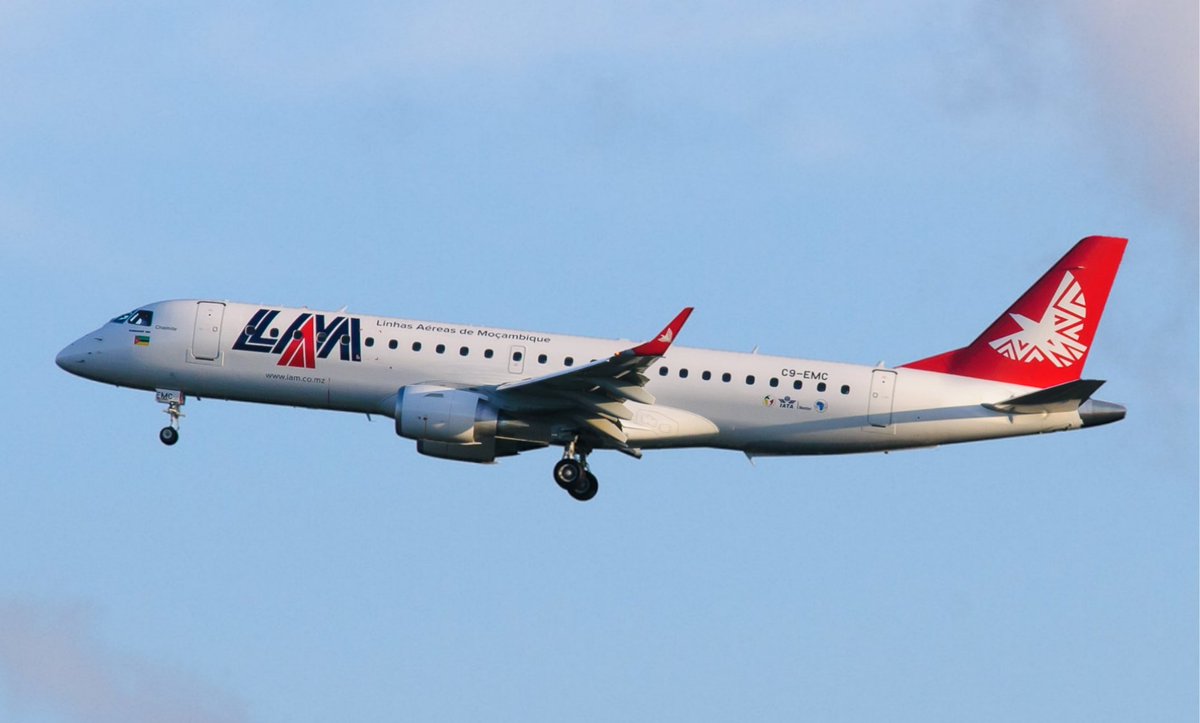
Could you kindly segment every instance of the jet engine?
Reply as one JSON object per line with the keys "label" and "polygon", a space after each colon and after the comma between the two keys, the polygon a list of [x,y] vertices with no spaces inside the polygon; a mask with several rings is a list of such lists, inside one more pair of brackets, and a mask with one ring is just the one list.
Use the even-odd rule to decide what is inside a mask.
{"label": "jet engine", "polygon": [[499,413],[478,393],[434,385],[412,385],[400,389],[397,394],[394,417],[397,435],[418,441],[418,451],[431,456],[477,462],[492,462],[496,455],[496,436]]}
{"label": "jet engine", "polygon": [[414,385],[401,388],[397,395],[395,418],[397,434],[410,439],[466,444],[483,442],[495,436],[499,413],[477,393],[433,385]]}
{"label": "jet engine", "polygon": [[553,425],[533,420],[507,417],[488,402],[482,394],[438,385],[421,384],[401,388],[397,393],[394,413],[396,433],[400,436],[416,440],[418,452],[434,457],[471,462],[490,463],[497,457],[512,456],[521,452],[545,447],[555,439]]}

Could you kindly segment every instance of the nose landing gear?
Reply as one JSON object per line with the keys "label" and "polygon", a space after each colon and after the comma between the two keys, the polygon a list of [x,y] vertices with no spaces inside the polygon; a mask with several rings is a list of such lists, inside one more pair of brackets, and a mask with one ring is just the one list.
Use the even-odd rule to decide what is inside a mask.
{"label": "nose landing gear", "polygon": [[168,446],[174,445],[179,440],[179,421],[184,415],[181,409],[186,400],[184,393],[179,391],[161,390],[156,390],[156,402],[167,404],[167,409],[162,410],[170,416],[169,424],[160,430],[159,438],[162,443]]}
{"label": "nose landing gear", "polygon": [[588,469],[587,456],[591,450],[578,444],[577,440],[571,442],[564,451],[564,457],[553,467],[553,476],[556,483],[576,500],[581,501],[591,500],[598,493],[598,481],[595,475]]}

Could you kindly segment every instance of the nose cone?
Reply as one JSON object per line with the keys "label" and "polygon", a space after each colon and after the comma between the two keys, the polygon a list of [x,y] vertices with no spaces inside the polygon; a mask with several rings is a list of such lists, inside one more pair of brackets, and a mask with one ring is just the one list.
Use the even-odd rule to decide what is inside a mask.
{"label": "nose cone", "polygon": [[73,373],[77,373],[77,369],[83,362],[83,355],[78,351],[79,342],[76,341],[61,350],[57,355],[55,359],[55,363],[64,370]]}
{"label": "nose cone", "polygon": [[89,378],[99,371],[99,366],[101,351],[101,338],[92,335],[80,338],[61,350],[56,356],[55,361],[58,366],[69,373]]}
{"label": "nose cone", "polygon": [[1119,404],[1093,399],[1089,399],[1080,406],[1078,410],[1084,427],[1097,426],[1123,420],[1126,414],[1126,408]]}

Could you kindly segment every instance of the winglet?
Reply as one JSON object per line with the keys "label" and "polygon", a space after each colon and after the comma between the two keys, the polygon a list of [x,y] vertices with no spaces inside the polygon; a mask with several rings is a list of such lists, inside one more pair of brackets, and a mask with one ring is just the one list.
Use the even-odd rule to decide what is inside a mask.
{"label": "winglet", "polygon": [[635,347],[631,350],[634,355],[641,356],[662,356],[669,348],[692,312],[694,307],[686,307],[652,340]]}

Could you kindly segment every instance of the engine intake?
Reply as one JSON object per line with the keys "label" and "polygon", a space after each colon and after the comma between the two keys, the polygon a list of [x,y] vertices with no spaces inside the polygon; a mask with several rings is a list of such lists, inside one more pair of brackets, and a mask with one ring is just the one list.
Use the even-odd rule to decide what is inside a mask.
{"label": "engine intake", "polygon": [[508,418],[479,393],[432,384],[420,384],[400,388],[396,397],[394,414],[396,434],[417,441],[417,449],[421,454],[446,459],[480,463],[492,463],[498,457],[511,456],[527,450],[545,447],[553,440],[554,429],[551,424],[535,420]]}
{"label": "engine intake", "polygon": [[493,443],[497,432],[498,412],[480,394],[436,385],[412,385],[400,389],[396,398],[395,421],[397,435],[416,440],[457,444]]}

